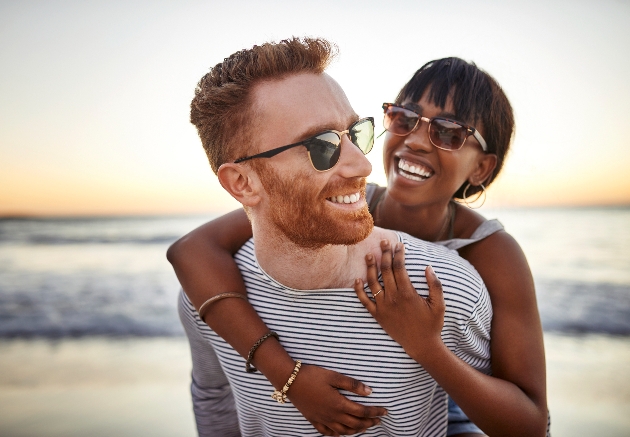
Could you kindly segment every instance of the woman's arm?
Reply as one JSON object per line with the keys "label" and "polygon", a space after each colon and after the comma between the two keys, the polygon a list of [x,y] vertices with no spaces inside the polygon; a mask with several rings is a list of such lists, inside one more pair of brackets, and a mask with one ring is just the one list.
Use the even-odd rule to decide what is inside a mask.
{"label": "woman's arm", "polygon": [[[498,368],[505,369],[497,375],[490,376],[483,374],[464,362],[445,346],[440,335],[444,319],[444,301],[439,281],[428,267],[426,274],[430,291],[428,299],[421,298],[413,287],[405,270],[404,247],[399,247],[392,261],[391,248],[385,240],[382,245],[383,255],[381,263],[381,270],[386,292],[383,297],[376,296],[373,302],[367,296],[359,279],[355,285],[355,289],[361,301],[386,331],[405,349],[407,353],[425,368],[463,410],[473,422],[491,436],[545,436],[547,413],[544,385],[544,358],[539,362],[542,357],[542,339],[539,344],[535,339],[543,336],[536,327],[541,325],[535,322],[531,333],[521,333],[529,338],[519,348],[523,354],[507,357],[505,351],[500,351],[498,357],[493,356],[491,361],[499,360]],[[365,258],[368,265],[368,282],[372,291],[376,292],[380,289],[374,255],[369,255]],[[503,253],[506,263],[498,265],[512,274],[513,253]],[[513,363],[529,353],[537,357],[531,360],[527,359],[524,366],[533,365],[534,369],[526,369]],[[518,280],[525,279],[515,271]],[[516,266],[523,275],[522,266]]]}
{"label": "woman's arm", "polygon": [[[546,370],[542,328],[537,305],[533,278],[526,258],[520,246],[512,236],[502,230],[476,243],[459,250],[460,256],[468,260],[477,270],[487,287],[493,308],[492,333],[491,337],[492,369],[492,376],[513,383],[521,392],[521,404],[525,411],[531,411],[532,423],[546,429],[548,411],[546,397]],[[471,413],[469,416],[473,422],[478,423]],[[460,405],[467,414],[467,410]]]}
{"label": "woman's arm", "polygon": [[[233,256],[252,235],[251,227],[243,209],[227,214],[201,226],[174,243],[167,251],[167,258],[173,267],[182,287],[197,310],[207,299],[225,292],[238,292],[246,296],[245,285]],[[349,400],[340,394],[337,389],[344,389],[360,395],[369,395],[370,389],[360,382],[335,372],[314,366],[303,366],[299,376],[291,386],[288,396],[292,402],[320,433],[325,435],[352,434],[379,423],[378,417],[387,413],[383,408],[365,407]],[[204,316],[204,321],[242,356],[247,357],[251,346],[269,330],[248,301],[230,298],[217,301],[210,306]],[[282,388],[291,374],[295,363],[277,340],[273,336],[262,343],[254,355],[253,363],[277,389]]]}

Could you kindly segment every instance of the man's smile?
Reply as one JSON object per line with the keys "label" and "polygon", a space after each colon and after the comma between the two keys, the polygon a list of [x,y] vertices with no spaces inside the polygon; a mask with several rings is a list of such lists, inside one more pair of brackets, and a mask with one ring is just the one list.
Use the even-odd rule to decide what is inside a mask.
{"label": "man's smile", "polygon": [[355,193],[347,195],[340,195],[329,197],[328,196],[327,200],[333,203],[338,203],[353,204],[357,202],[361,199],[361,195],[359,191]]}

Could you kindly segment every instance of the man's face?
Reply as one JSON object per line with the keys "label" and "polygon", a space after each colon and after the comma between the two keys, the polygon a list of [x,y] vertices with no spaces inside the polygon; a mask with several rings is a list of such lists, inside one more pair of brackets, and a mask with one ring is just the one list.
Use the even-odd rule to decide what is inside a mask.
{"label": "man's face", "polygon": [[[268,221],[293,242],[301,247],[316,248],[329,244],[354,244],[366,238],[374,226],[365,201],[365,178],[371,171],[371,166],[364,155],[349,139],[347,135],[343,135],[339,161],[330,171],[317,172],[311,165],[306,147],[298,147],[288,150],[268,159],[263,158],[254,164],[264,186],[268,200],[263,207],[262,219]],[[253,130],[257,139],[257,153],[303,140],[328,129],[344,131],[358,118],[338,84],[327,75],[301,74],[290,76],[278,81],[262,83],[254,90],[254,112],[257,120]],[[350,203],[337,202],[347,196]]]}

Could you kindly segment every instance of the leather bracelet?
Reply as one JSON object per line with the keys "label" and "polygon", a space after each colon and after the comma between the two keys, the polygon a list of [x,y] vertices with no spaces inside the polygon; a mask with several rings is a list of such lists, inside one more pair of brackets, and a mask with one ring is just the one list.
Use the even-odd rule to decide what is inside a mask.
{"label": "leather bracelet", "polygon": [[223,299],[232,297],[247,300],[246,296],[240,293],[232,292],[225,292],[227,293],[222,293],[212,297],[204,302],[199,308],[198,312],[200,319],[204,320],[205,313],[210,305],[215,302]]}
{"label": "leather bracelet", "polygon": [[252,360],[255,352],[262,343],[267,339],[272,336],[279,340],[279,335],[275,332],[271,331],[261,337],[258,341],[256,341],[249,351],[245,366],[247,373],[253,373],[257,371],[255,367],[250,364]]}
{"label": "leather bracelet", "polygon": [[296,359],[296,364],[292,373],[287,382],[284,386],[281,391],[275,390],[271,396],[274,399],[278,402],[283,404],[286,403],[287,398],[286,394],[289,389],[291,385],[294,381],[301,367],[301,361]]}

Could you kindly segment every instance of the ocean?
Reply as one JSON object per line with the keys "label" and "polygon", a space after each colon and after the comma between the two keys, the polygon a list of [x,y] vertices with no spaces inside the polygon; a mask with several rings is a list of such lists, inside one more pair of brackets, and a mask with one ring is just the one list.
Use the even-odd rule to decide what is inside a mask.
{"label": "ocean", "polygon": [[[166,248],[176,239],[213,217],[206,216],[164,217],[69,218],[0,218],[0,339],[36,338],[53,339],[96,336],[115,337],[170,337],[183,335],[176,312],[176,297],[180,286],[165,256]],[[621,336],[630,336],[630,207],[614,208],[533,208],[483,209],[482,214],[489,218],[498,218],[523,247],[534,275],[541,318],[545,331],[572,334],[594,333]]]}

